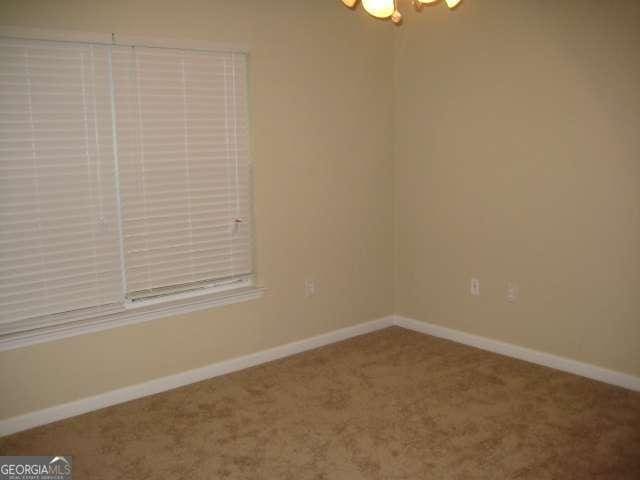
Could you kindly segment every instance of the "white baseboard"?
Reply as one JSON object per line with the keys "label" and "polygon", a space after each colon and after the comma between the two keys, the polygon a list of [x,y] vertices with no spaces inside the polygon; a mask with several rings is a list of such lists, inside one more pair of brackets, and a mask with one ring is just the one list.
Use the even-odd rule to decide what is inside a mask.
{"label": "white baseboard", "polygon": [[463,344],[548,367],[640,392],[640,377],[615,371],[570,359],[512,344],[475,335],[425,322],[399,316],[394,316],[394,325],[426,334],[454,341]]}
{"label": "white baseboard", "polygon": [[399,327],[450,340],[463,344],[593,379],[640,392],[640,378],[638,377],[515,345],[400,316],[386,317],[333,331],[251,354],[223,361],[199,368],[111,391],[0,421],[0,437],[92,411],[183,386],[303,352],[395,325]]}
{"label": "white baseboard", "polygon": [[289,356],[385,328],[393,325],[393,316],[379,319],[340,329],[251,354],[216,363],[203,367],[156,379],[63,404],[10,418],[0,421],[0,437],[92,411],[183,386]]}

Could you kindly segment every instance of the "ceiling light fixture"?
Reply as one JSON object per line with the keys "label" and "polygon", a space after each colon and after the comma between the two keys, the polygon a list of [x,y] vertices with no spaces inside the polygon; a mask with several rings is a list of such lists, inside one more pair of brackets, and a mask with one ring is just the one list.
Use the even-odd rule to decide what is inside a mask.
{"label": "ceiling light fixture", "polygon": [[[390,18],[394,24],[399,24],[402,22],[402,15],[396,5],[398,0],[362,0],[362,5],[365,11],[376,18],[385,19]],[[413,0],[413,4],[417,11],[421,11],[424,5],[436,3],[439,0]],[[462,0],[445,0],[448,7],[452,9],[459,5]],[[358,0],[342,0],[343,4],[350,8],[355,8]]]}
{"label": "ceiling light fixture", "polygon": [[461,1],[462,0],[446,0],[446,2],[449,8],[452,9],[456,7]]}

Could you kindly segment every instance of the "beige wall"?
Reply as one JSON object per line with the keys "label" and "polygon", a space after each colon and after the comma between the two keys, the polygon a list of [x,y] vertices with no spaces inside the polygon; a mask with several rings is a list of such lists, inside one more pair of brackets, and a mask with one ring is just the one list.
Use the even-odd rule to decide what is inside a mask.
{"label": "beige wall", "polygon": [[[185,370],[390,314],[393,309],[392,260],[392,69],[393,32],[387,24],[369,21],[362,13],[351,12],[332,1],[112,0],[45,1],[1,0],[0,23],[8,25],[192,39],[216,42],[238,42],[250,45],[252,140],[255,164],[258,269],[260,282],[268,289],[263,299],[185,316],[136,325],[0,353],[0,419]],[[304,277],[316,277],[318,290],[316,297],[304,299]]]}
{"label": "beige wall", "polygon": [[[396,38],[396,216],[397,256],[396,310],[399,314],[640,375],[640,53],[640,1],[603,2],[596,0],[530,1],[498,0],[466,0],[453,15],[441,6],[410,14]],[[506,281],[518,282],[521,296],[515,305],[505,302]],[[468,293],[470,276],[481,279],[481,297],[471,297]]]}
{"label": "beige wall", "polygon": [[[598,0],[537,1],[468,0],[453,14],[440,5],[416,14],[405,1],[406,23],[400,30],[341,7],[336,0],[223,1],[219,0],[1,0],[0,24],[247,43],[251,46],[252,143],[256,165],[257,269],[267,293],[261,300],[0,353],[0,419],[185,370],[389,314],[394,310],[393,273],[395,264],[395,311],[404,315],[640,375],[640,62],[640,2],[620,0],[609,6]],[[518,282],[521,296],[514,305],[504,301],[507,280]],[[314,275],[320,288],[316,297],[304,299],[303,280]],[[480,277],[482,294],[478,299],[467,294],[470,276]]]}

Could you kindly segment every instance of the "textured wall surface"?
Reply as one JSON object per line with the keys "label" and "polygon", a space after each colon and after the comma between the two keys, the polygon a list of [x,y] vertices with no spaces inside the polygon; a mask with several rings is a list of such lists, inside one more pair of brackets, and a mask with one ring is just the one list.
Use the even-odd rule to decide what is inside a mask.
{"label": "textured wall surface", "polygon": [[[204,0],[0,1],[0,24],[94,32],[247,44],[250,49],[250,96],[253,159],[255,163],[255,202],[259,283],[268,289],[261,300],[97,333],[0,353],[0,419],[215,362],[390,314],[393,310],[392,259],[392,68],[393,30],[381,22],[372,22],[360,10],[357,14],[332,2],[281,0],[277,2]],[[308,276],[317,280],[317,295],[304,299],[304,279]]]}
{"label": "textured wall surface", "polygon": [[[396,214],[397,260],[396,310],[399,314],[634,374],[640,374],[640,88],[640,2],[630,0],[608,3],[595,0],[549,1],[467,0],[452,14],[440,5],[408,16],[396,39]],[[521,294],[516,304],[506,302],[506,282],[517,282]],[[473,275],[481,280],[481,297],[469,296],[469,281]]]}
{"label": "textured wall surface", "polygon": [[[640,3],[624,0],[608,6],[597,0],[517,2],[505,0],[467,0],[453,13],[440,4],[415,13],[405,4],[406,22],[400,29],[344,8],[336,1],[115,0],[4,0],[0,5],[0,22],[7,25],[248,44],[251,50],[250,73],[253,157],[255,166],[258,275],[268,293],[260,300],[0,353],[0,419],[193,368],[386,315],[392,312],[638,375],[640,371],[640,56]],[[505,301],[506,282],[517,282],[520,296],[515,304]],[[317,296],[304,299],[304,278],[316,277]],[[481,297],[467,294],[471,275],[481,279]]]}

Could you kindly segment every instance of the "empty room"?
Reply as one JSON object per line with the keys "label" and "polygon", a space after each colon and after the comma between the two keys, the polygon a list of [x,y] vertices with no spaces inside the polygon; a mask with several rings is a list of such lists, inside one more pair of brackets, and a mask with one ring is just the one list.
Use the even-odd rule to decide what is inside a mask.
{"label": "empty room", "polygon": [[629,480],[640,480],[640,1],[627,0],[0,0],[0,480],[122,479]]}

